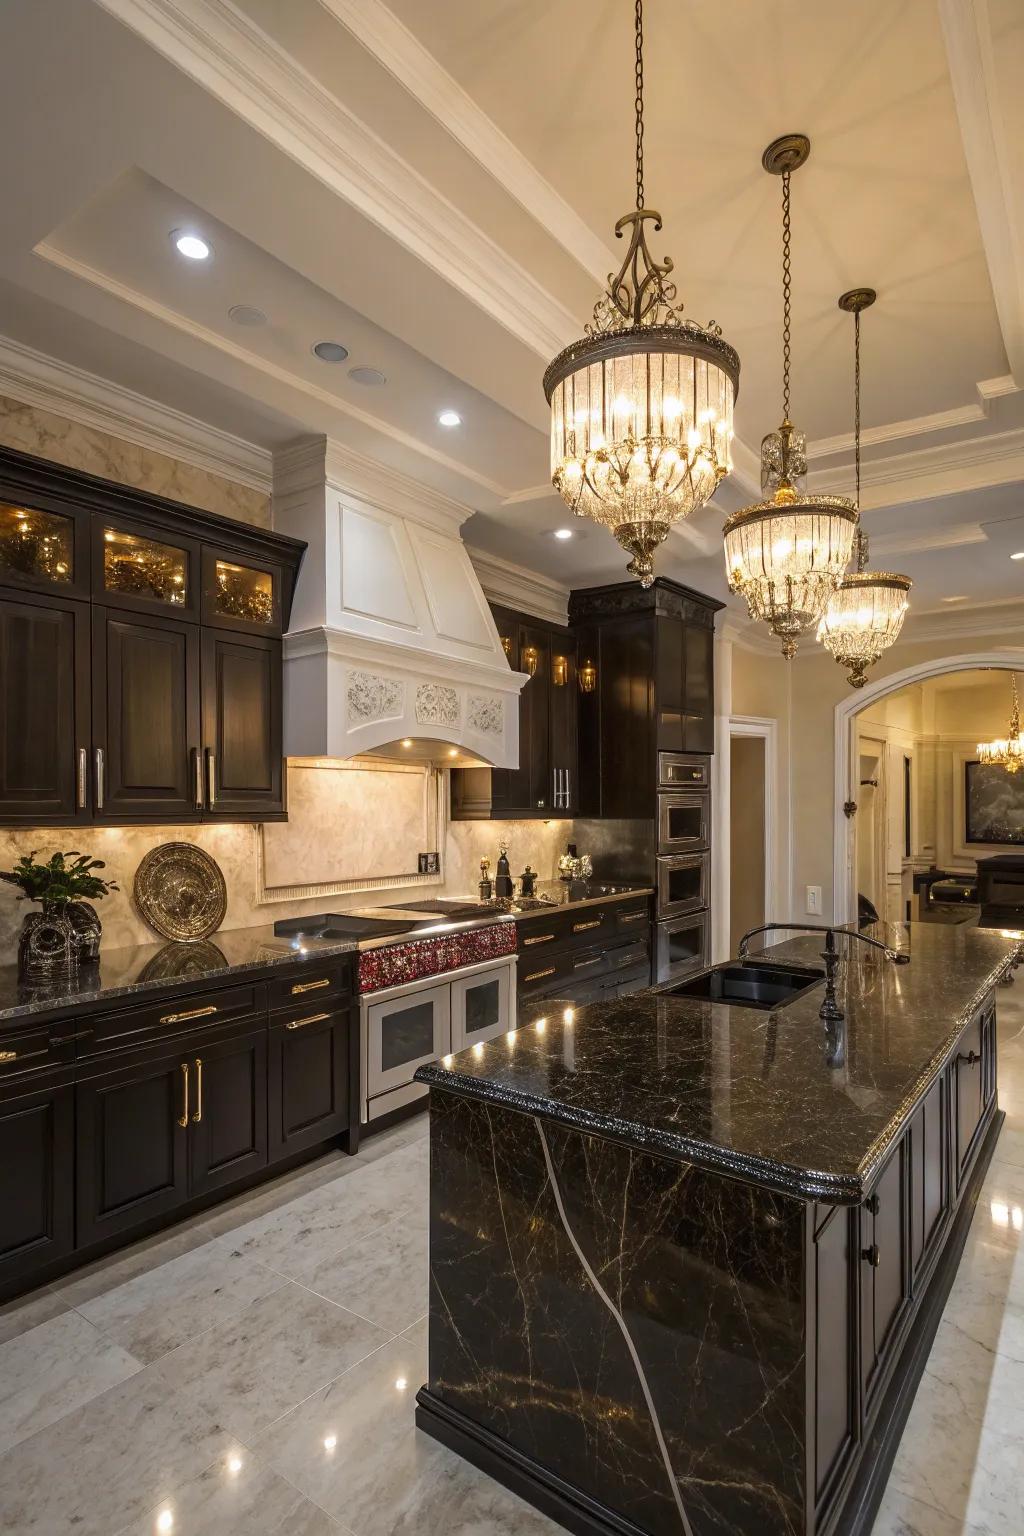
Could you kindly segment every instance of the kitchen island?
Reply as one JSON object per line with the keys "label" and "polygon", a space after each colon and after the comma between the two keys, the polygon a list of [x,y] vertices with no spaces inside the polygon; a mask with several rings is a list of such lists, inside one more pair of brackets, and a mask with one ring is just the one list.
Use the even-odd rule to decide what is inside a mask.
{"label": "kitchen island", "polygon": [[[429,1381],[418,1396],[417,1423],[574,1531],[729,1536],[866,1536],[959,1258],[998,1127],[994,989],[1016,954],[1016,943],[995,933],[914,925],[909,931],[910,964],[897,967],[850,941],[838,983],[845,1021],[828,1033],[818,1017],[821,985],[770,1013],[654,991],[574,1010],[554,1000],[515,1033],[419,1074],[431,1087],[431,1277]],[[821,940],[799,939],[774,948],[770,958],[814,966]]]}

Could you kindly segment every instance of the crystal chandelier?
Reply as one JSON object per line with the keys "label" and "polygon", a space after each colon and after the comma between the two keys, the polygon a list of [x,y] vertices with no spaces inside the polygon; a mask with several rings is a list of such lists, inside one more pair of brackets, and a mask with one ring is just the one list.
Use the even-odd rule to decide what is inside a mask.
{"label": "crystal chandelier", "polygon": [[[908,607],[907,596],[913,583],[908,577],[896,573],[867,571],[868,537],[858,530],[855,549],[857,567],[854,573],[847,575],[831,598],[818,626],[817,637],[840,665],[848,668],[848,680],[855,689],[864,686],[866,670],[898,639]],[[860,314],[875,302],[876,292],[868,287],[848,291],[839,298],[839,308],[854,315],[854,391],[855,409],[854,432],[856,503],[859,511],[861,483],[860,342]]]}
{"label": "crystal chandelier", "polygon": [[778,431],[765,437],[761,446],[761,489],[765,500],[734,513],[725,521],[724,532],[727,580],[731,590],[744,595],[751,618],[763,620],[782,643],[782,653],[788,660],[796,653],[798,637],[816,624],[849,564],[859,515],[853,503],[842,497],[805,494],[806,440],[790,420],[791,303],[791,243],[790,176],[806,161],[811,147],[807,136],[790,133],[769,145],[761,159],[765,170],[782,178],[783,370],[783,419]]}
{"label": "crystal chandelier", "polygon": [[1021,738],[1019,708],[1015,674],[1011,674],[1012,705],[1009,726],[1008,738],[979,743],[977,747],[978,760],[984,765],[1004,767],[1007,773],[1013,775],[1024,765],[1024,742]]}
{"label": "crystal chandelier", "polygon": [[677,304],[671,257],[657,263],[647,247],[646,223],[661,231],[661,214],[644,206],[642,0],[635,0],[635,61],[636,209],[617,220],[616,237],[629,233],[629,245],[618,273],[610,275],[584,336],[555,357],[544,374],[544,390],[551,409],[551,464],[553,485],[573,512],[607,527],[631,558],[627,568],[646,588],[653,580],[652,554],[675,523],[705,504],[729,470],[733,407],[738,387],[739,359],[712,321],[706,328],[682,317],[683,305]]}

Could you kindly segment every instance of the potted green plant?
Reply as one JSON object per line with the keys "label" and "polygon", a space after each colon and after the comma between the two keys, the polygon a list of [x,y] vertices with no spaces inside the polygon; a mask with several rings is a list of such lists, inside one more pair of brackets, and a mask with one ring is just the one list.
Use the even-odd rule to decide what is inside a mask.
{"label": "potted green plant", "polygon": [[48,981],[58,974],[74,974],[81,960],[98,959],[101,926],[97,913],[87,898],[98,899],[118,889],[116,882],[105,880],[94,872],[105,867],[104,861],[73,851],[54,853],[46,863],[36,863],[35,851],[21,857],[10,871],[0,871],[0,881],[16,886],[22,892],[18,899],[39,902],[43,911],[29,914],[24,921],[18,951],[20,977],[25,981]]}

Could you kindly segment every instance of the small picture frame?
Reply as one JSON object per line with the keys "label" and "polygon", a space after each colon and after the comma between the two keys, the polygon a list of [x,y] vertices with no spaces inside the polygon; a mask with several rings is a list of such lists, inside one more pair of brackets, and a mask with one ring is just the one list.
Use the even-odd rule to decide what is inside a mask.
{"label": "small picture frame", "polygon": [[439,852],[435,851],[418,854],[418,873],[422,875],[437,875],[440,871],[440,865]]}

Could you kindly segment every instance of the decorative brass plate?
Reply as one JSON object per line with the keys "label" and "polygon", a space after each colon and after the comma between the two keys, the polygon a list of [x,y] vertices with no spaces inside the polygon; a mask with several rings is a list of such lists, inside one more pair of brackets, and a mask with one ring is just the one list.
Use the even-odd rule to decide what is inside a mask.
{"label": "decorative brass plate", "polygon": [[191,843],[173,842],[158,846],[145,855],[138,867],[134,881],[134,900],[145,921],[161,936],[176,941],[192,942],[205,939],[222,925],[226,910],[226,886],[220,867],[205,851]]}

